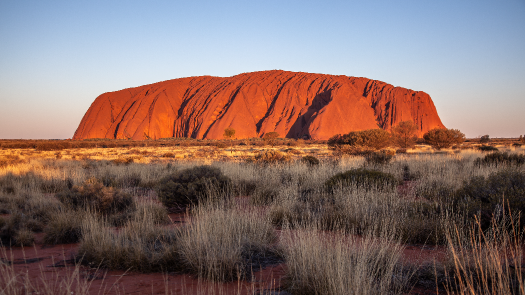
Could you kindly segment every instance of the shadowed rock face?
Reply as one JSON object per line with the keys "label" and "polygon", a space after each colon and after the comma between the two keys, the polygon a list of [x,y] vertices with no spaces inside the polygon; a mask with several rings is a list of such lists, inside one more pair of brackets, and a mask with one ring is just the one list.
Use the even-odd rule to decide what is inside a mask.
{"label": "shadowed rock face", "polygon": [[411,120],[417,124],[420,136],[428,130],[443,126],[432,101],[428,94],[390,85],[380,81],[354,77],[279,71],[275,70],[241,74],[226,78],[206,76],[176,79],[103,94],[96,98],[84,116],[74,135],[74,139],[98,138],[135,139],[179,137],[222,139],[225,128],[230,127],[236,130],[235,137],[240,138],[262,137],[266,133],[274,131],[287,138],[300,138],[327,139],[334,135],[380,127],[387,130],[401,121]]}

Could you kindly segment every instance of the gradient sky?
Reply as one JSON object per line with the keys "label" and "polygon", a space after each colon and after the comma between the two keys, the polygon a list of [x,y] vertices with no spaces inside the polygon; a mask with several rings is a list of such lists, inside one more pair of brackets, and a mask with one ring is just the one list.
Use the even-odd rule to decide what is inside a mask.
{"label": "gradient sky", "polygon": [[201,75],[230,76],[245,72],[278,69],[293,71],[365,77],[430,94],[445,126],[462,130],[469,138],[487,134],[493,137],[516,137],[525,133],[525,0],[503,1],[294,1],[290,0],[270,1],[18,1],[0,0],[0,138],[71,138],[84,114],[97,96],[103,93],[176,78]]}

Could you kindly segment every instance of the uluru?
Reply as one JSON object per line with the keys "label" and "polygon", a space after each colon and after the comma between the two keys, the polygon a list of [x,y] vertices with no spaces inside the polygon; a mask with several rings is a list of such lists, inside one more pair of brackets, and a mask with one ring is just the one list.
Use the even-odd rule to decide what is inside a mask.
{"label": "uluru", "polygon": [[74,135],[74,139],[102,138],[119,139],[156,139],[174,137],[188,137],[202,139],[221,139],[227,127],[235,129],[237,138],[263,137],[267,132],[277,132],[281,137],[294,138],[328,139],[334,135],[375,128],[389,129],[402,121],[412,120],[418,127],[419,136],[431,129],[438,127],[444,128],[431,98],[427,93],[394,86],[381,81],[358,77],[273,70],[245,73],[230,77],[201,76],[175,79],[102,94],[97,97],[85,114]]}

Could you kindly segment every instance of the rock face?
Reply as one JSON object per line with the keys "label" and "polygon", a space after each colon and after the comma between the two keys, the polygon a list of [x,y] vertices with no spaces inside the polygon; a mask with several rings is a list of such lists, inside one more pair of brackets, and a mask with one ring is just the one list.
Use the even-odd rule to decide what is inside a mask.
{"label": "rock face", "polygon": [[261,137],[267,132],[278,132],[281,137],[298,138],[327,139],[334,135],[375,128],[389,129],[402,121],[411,120],[419,127],[419,136],[431,129],[443,126],[430,96],[426,93],[393,86],[380,81],[354,77],[304,73],[273,70],[241,74],[228,78],[206,76],[183,78],[102,94],[92,104],[84,116],[74,135],[74,139],[100,138],[133,139],[155,139],[171,137],[189,137],[203,139],[222,139],[225,127],[236,129],[235,138]]}

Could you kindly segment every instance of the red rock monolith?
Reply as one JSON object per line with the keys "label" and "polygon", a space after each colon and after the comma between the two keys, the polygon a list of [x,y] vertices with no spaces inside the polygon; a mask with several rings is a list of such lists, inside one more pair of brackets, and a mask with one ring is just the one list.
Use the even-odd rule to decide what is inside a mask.
{"label": "red rock monolith", "polygon": [[430,96],[424,92],[397,87],[380,81],[365,78],[273,70],[247,73],[225,78],[206,76],[175,79],[103,94],[96,98],[84,116],[72,139],[102,138],[129,139],[137,140],[176,137],[187,137],[203,139],[221,139],[227,126],[235,129],[237,138],[261,137],[267,132],[278,132],[281,137],[296,138],[329,139],[333,135],[374,128],[388,129],[402,121],[411,120],[419,127],[419,136],[431,129],[443,126]]}

